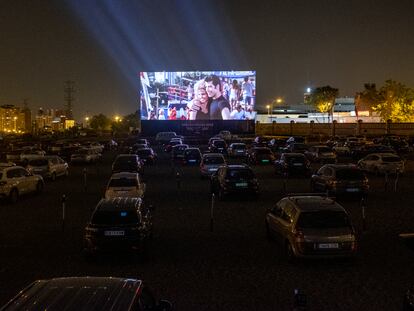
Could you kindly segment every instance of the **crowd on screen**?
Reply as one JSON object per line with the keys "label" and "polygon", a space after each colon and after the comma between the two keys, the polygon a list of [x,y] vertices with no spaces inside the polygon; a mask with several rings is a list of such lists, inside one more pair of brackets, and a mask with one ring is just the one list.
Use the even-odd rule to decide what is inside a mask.
{"label": "crowd on screen", "polygon": [[236,79],[221,78],[215,75],[210,75],[200,80],[188,82],[185,90],[174,89],[169,89],[169,93],[178,94],[180,98],[185,97],[184,104],[168,105],[168,108],[159,108],[158,111],[151,111],[149,119],[157,120],[254,120],[256,112],[254,111],[255,89],[254,81],[250,77],[246,77],[240,82]]}

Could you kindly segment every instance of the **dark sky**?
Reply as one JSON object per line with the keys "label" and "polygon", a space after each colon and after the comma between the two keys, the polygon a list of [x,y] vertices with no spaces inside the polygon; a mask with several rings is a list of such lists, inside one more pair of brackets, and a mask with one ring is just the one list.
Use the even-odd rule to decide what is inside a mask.
{"label": "dark sky", "polygon": [[[63,95],[64,80],[75,80],[77,90],[74,111],[76,119],[101,112],[110,116],[117,113],[123,115],[134,112],[137,108],[138,81],[135,77],[140,70],[198,70],[236,69],[257,71],[257,102],[263,107],[272,97],[281,96],[289,103],[294,104],[301,101],[305,87],[330,85],[339,89],[341,96],[352,96],[363,87],[364,82],[374,82],[380,85],[387,79],[394,79],[414,88],[414,0],[377,1],[293,0],[220,1],[152,0],[129,1],[89,0],[63,1],[1,0],[0,5],[0,104],[21,105],[24,98],[28,99],[30,108],[58,108],[64,105]],[[128,32],[121,32],[123,26]]]}

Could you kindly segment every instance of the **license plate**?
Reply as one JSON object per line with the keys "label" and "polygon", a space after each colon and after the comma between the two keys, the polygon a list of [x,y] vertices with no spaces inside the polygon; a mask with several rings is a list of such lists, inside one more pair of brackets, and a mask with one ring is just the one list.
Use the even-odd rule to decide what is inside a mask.
{"label": "license plate", "polygon": [[193,159],[191,161],[191,159],[187,162],[191,163],[195,163],[197,161]]}
{"label": "license plate", "polygon": [[123,236],[125,235],[125,231],[121,230],[123,231],[104,231],[104,235],[107,236]]}
{"label": "license plate", "polygon": [[209,171],[212,172],[216,171],[218,169],[214,168],[210,168]]}
{"label": "license plate", "polygon": [[246,187],[249,185],[246,183],[236,183],[236,187]]}
{"label": "license plate", "polygon": [[349,192],[359,192],[359,188],[347,188],[346,191]]}
{"label": "license plate", "polygon": [[268,163],[270,161],[268,159],[264,159],[263,158],[262,163]]}
{"label": "license plate", "polygon": [[338,249],[339,247],[338,243],[320,243],[322,244],[318,244],[318,248],[321,249]]}

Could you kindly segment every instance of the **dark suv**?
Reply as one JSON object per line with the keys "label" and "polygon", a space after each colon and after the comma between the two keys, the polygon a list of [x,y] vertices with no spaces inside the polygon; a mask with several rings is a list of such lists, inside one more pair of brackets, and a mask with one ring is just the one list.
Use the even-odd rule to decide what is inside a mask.
{"label": "dark suv", "polygon": [[102,199],[97,205],[93,213],[90,221],[85,228],[84,245],[85,256],[94,255],[100,251],[125,249],[123,250],[136,250],[145,255],[146,248],[148,240],[152,237],[152,218],[150,210],[140,198],[135,198],[118,197],[110,199]]}
{"label": "dark suv", "polygon": [[258,197],[259,191],[259,186],[258,182],[254,173],[250,167],[246,165],[224,165],[219,167],[217,171],[212,175],[211,180],[211,192],[217,195],[221,201],[224,197],[224,196],[231,193],[244,194],[252,195],[254,199]]}

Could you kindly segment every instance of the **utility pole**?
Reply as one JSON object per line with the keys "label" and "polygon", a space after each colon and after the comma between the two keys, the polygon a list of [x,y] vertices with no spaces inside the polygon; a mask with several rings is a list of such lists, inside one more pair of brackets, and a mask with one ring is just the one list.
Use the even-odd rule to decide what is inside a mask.
{"label": "utility pole", "polygon": [[73,95],[75,92],[74,81],[73,81],[67,80],[69,81],[65,81],[64,92],[65,108],[65,112],[67,119],[73,119],[73,104],[75,100],[74,95]]}

